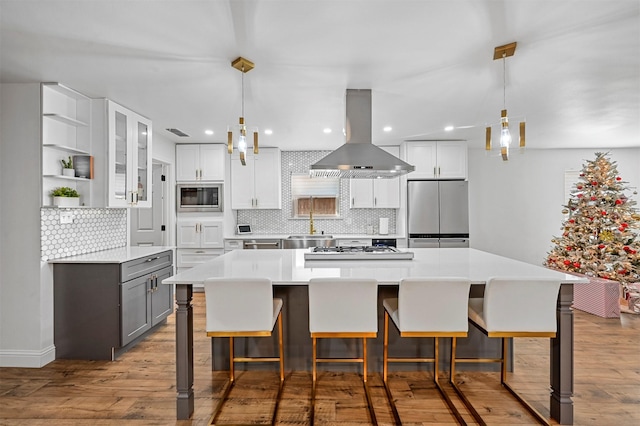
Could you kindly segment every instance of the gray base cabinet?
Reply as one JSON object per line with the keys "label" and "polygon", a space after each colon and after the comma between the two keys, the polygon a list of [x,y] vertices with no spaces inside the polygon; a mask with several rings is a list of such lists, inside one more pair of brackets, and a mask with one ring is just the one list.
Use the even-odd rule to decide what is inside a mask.
{"label": "gray base cabinet", "polygon": [[134,346],[148,332],[164,322],[173,311],[174,303],[173,286],[161,284],[162,280],[173,275],[173,251],[168,251],[122,263],[54,263],[54,341],[56,348],[56,358],[79,359],[114,359],[120,354]]}

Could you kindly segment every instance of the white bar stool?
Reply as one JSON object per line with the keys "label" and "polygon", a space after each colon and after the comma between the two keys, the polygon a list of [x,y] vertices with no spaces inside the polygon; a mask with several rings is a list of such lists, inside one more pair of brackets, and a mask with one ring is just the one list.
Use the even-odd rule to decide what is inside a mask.
{"label": "white bar stool", "polygon": [[[468,332],[467,303],[469,299],[470,283],[469,279],[460,277],[444,278],[404,278],[399,284],[398,298],[388,298],[383,301],[384,310],[383,377],[384,386],[390,403],[396,424],[401,425],[400,417],[388,383],[388,363],[410,362],[415,363],[434,363],[434,382],[441,395],[459,424],[467,425],[450,398],[439,383],[439,337],[452,338],[451,351],[454,358],[456,347],[456,337],[466,337]],[[423,338],[434,338],[434,358],[388,357],[389,326],[390,317],[402,337]]]}
{"label": "white bar stool", "polygon": [[[494,362],[501,363],[501,383],[540,423],[549,425],[549,421],[513,389],[507,382],[508,338],[523,337],[555,338],[557,329],[556,308],[557,299],[561,283],[556,279],[543,278],[493,277],[488,280],[485,287],[484,298],[470,298],[468,308],[468,316],[471,323],[490,338],[502,338],[502,358],[452,359],[452,365],[458,362]],[[455,383],[454,378],[455,371],[452,367],[451,384],[478,422],[482,425],[486,424]]]}
{"label": "white bar stool", "polygon": [[[367,383],[367,338],[375,338],[377,334],[377,281],[372,279],[332,278],[314,278],[309,281],[308,289],[309,293],[309,325],[312,342],[312,388],[310,422],[314,424],[317,369],[317,362],[339,362],[343,363],[352,362],[363,364],[363,382],[371,424],[378,425]],[[317,358],[317,342],[318,338],[362,338],[363,349],[361,358]]]}
{"label": "white bar stool", "polygon": [[[280,383],[271,423],[274,424],[284,384],[284,364],[282,310],[283,303],[282,299],[273,298],[272,282],[268,279],[252,278],[211,278],[204,281],[206,308],[206,331],[208,337],[228,337],[230,350],[230,379],[223,396],[218,403],[210,420],[209,424],[214,425],[221,410],[235,384],[234,363],[239,362],[279,362]],[[234,337],[258,337],[271,336],[276,323],[278,323],[278,335],[279,357],[234,357]]]}

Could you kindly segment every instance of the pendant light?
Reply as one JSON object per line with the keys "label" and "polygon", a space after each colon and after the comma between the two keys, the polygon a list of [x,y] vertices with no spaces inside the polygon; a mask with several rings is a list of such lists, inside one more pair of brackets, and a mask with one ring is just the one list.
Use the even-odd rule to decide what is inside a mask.
{"label": "pendant light", "polygon": [[[237,137],[235,145],[239,153],[241,163],[244,167],[246,164],[247,140],[247,127],[244,118],[244,74],[253,69],[255,65],[250,61],[242,57],[239,57],[231,63],[232,67],[238,70],[242,73],[242,87],[241,110],[241,114],[238,125],[229,126],[228,131],[228,153],[232,155],[234,147],[234,133],[233,129],[235,128]],[[253,153],[258,155],[258,133],[257,128],[253,130]]]}
{"label": "pendant light", "polygon": [[[514,55],[517,43],[513,42],[506,45],[495,47],[493,60],[502,59],[503,63],[503,109],[501,110],[500,129],[500,155],[505,162],[509,159],[509,151],[512,141],[511,132],[509,126],[509,120],[506,105],[506,58]],[[519,145],[522,150],[525,146],[525,122],[519,123]],[[486,150],[491,151],[491,127],[486,127]]]}

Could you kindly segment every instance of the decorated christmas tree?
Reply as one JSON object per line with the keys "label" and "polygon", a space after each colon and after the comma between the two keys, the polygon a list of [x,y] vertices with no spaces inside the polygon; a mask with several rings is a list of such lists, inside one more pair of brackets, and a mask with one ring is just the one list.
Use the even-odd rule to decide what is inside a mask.
{"label": "decorated christmas tree", "polygon": [[618,174],[616,162],[611,161],[606,153],[596,153],[595,160],[586,162],[572,191],[564,212],[569,213],[562,225],[562,235],[551,239],[556,246],[548,253],[545,265],[551,268],[617,281],[627,288],[629,284],[640,281],[640,237],[638,233],[640,216],[635,208],[636,202],[624,193],[632,190]]}

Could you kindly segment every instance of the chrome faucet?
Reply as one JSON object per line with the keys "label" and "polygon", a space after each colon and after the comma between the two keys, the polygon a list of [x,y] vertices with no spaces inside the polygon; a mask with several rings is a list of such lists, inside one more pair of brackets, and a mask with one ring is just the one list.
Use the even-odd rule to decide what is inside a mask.
{"label": "chrome faucet", "polygon": [[309,219],[309,234],[312,235],[315,233],[314,223],[313,218],[313,198],[311,195],[310,200]]}

